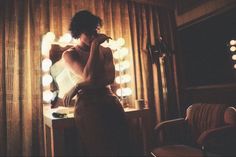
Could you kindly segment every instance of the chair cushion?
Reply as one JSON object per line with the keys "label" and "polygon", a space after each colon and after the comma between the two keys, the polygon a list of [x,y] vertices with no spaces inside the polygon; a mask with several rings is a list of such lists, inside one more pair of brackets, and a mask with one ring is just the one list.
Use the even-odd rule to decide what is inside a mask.
{"label": "chair cushion", "polygon": [[152,155],[158,157],[203,157],[203,152],[199,149],[194,148],[189,146],[183,145],[168,145],[170,146],[165,146],[157,148],[152,151]]}

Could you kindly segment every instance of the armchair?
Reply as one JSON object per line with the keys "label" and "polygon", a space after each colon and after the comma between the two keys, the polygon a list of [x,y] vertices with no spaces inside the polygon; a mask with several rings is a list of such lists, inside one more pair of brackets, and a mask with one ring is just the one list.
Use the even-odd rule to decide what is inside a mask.
{"label": "armchair", "polygon": [[155,157],[165,157],[170,156],[189,157],[193,156],[197,157],[206,156],[236,156],[236,108],[227,106],[223,104],[210,104],[196,103],[188,107],[186,111],[186,117],[165,121],[160,123],[155,127],[155,131],[157,134],[157,147],[151,151],[151,155]]}

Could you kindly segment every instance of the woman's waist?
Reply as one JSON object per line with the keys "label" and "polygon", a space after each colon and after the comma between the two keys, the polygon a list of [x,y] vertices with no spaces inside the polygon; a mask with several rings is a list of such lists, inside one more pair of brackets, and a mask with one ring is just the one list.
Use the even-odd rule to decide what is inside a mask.
{"label": "woman's waist", "polygon": [[110,87],[111,86],[105,86],[101,87],[87,88],[80,89],[78,92],[78,95],[105,95],[103,94],[108,95],[113,95],[113,93]]}

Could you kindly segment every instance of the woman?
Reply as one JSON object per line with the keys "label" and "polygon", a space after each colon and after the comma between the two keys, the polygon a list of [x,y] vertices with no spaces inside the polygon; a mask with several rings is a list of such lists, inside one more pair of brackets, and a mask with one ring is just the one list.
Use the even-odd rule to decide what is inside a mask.
{"label": "woman", "polygon": [[83,79],[65,95],[63,99],[65,106],[69,106],[72,98],[77,94],[77,100],[75,108],[75,119],[79,137],[79,142],[83,150],[80,149],[80,155],[103,156],[125,156],[129,155],[128,151],[129,151],[128,131],[124,111],[118,99],[111,91],[109,85],[114,82],[115,73],[111,49],[102,47],[103,46],[99,45],[110,38],[104,34],[99,34],[98,32],[101,25],[101,19],[97,16],[93,15],[88,11],[84,10],[76,13],[71,21],[70,28],[71,33],[74,38],[79,38],[79,43],[74,47],[69,49],[63,53],[62,57],[70,70],[75,74],[82,77]]}

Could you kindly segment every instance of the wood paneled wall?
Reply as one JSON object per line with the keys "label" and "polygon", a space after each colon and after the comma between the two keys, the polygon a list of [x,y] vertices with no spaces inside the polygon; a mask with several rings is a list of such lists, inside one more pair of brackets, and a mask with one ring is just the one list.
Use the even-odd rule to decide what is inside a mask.
{"label": "wood paneled wall", "polygon": [[227,9],[236,5],[236,1],[234,0],[209,0],[204,3],[202,3],[196,7],[182,14],[178,14],[177,9],[175,10],[176,14],[176,21],[177,27],[179,27],[185,25],[194,21],[198,19],[200,19],[216,12],[222,11],[225,9]]}

